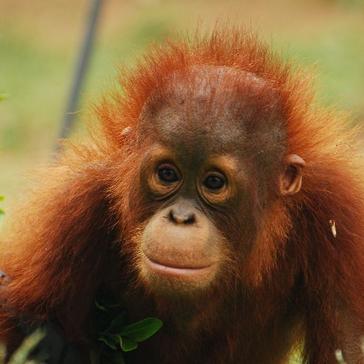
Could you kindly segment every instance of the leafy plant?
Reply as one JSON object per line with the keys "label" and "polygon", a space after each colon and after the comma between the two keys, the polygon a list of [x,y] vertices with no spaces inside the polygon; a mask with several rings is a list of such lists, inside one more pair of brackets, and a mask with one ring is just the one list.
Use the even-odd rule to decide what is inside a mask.
{"label": "leafy plant", "polygon": [[[139,344],[147,340],[158,332],[163,325],[162,321],[157,318],[152,317],[148,317],[142,320],[132,323],[127,323],[127,318],[126,311],[121,308],[119,304],[101,303],[98,300],[95,304],[97,309],[98,341],[108,350],[102,350],[101,356],[107,356],[107,362],[117,363],[120,364],[125,363],[125,359],[123,353],[129,352],[137,349]],[[94,363],[103,362],[102,358],[97,359],[94,353]]]}
{"label": "leafy plant", "polygon": [[115,351],[120,347],[122,351],[126,352],[134,350],[138,347],[138,344],[152,337],[162,326],[161,320],[151,317],[147,318],[128,325],[123,324],[123,316],[115,317],[115,320],[111,322],[110,329],[102,333],[99,339]]}
{"label": "leafy plant", "polygon": [[5,362],[6,354],[6,350],[4,345],[0,344],[0,364],[41,364],[37,359],[29,359],[29,357],[32,352],[37,346],[44,337],[46,333],[42,330],[38,329],[30,335],[25,338],[21,345],[14,353],[10,358],[9,361]]}

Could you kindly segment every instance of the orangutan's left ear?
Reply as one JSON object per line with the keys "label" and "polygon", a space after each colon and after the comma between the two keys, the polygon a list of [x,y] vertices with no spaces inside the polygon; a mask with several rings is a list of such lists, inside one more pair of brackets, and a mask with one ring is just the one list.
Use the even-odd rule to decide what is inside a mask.
{"label": "orangutan's left ear", "polygon": [[299,156],[295,154],[290,154],[285,157],[283,170],[279,177],[279,190],[280,194],[284,196],[288,195],[292,195],[300,191],[302,184],[302,171],[305,165],[305,161]]}

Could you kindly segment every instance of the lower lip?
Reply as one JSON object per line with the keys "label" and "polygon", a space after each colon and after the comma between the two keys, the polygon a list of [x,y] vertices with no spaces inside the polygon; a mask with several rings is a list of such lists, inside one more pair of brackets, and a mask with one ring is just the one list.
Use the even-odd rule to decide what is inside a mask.
{"label": "lower lip", "polygon": [[145,260],[150,268],[157,274],[169,276],[178,278],[179,277],[183,277],[190,278],[203,275],[204,274],[211,270],[211,265],[202,267],[190,268],[173,267],[164,265],[153,261],[144,255]]}

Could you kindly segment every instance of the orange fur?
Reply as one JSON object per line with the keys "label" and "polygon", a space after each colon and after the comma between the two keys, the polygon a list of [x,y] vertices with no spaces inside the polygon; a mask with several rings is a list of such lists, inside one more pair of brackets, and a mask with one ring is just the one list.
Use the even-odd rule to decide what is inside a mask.
{"label": "orange fur", "polygon": [[[78,343],[88,343],[91,309],[97,289],[104,287],[117,292],[134,318],[158,314],[171,324],[167,332],[151,340],[135,355],[134,362],[167,363],[284,363],[290,350],[301,336],[305,339],[304,354],[308,364],[335,364],[334,351],[342,346],[346,337],[344,318],[348,314],[355,320],[358,334],[364,334],[364,210],[363,167],[353,131],[347,130],[345,117],[313,105],[309,83],[301,72],[280,60],[251,34],[240,30],[219,30],[213,32],[211,36],[187,42],[169,42],[160,48],[154,47],[130,74],[121,77],[123,92],[114,94],[97,108],[102,127],[101,133],[95,135],[95,146],[72,148],[59,163],[45,172],[41,185],[17,215],[8,244],[1,249],[0,266],[11,278],[9,285],[0,289],[0,297],[5,307],[0,313],[0,337],[11,345],[16,335],[16,321],[21,315],[31,321],[54,320],[60,322],[68,338]],[[190,68],[199,65],[227,66],[249,72],[265,80],[283,102],[282,112],[288,141],[284,154],[297,153],[306,161],[302,191],[295,196],[277,200],[271,210],[264,211],[256,244],[244,267],[234,267],[226,274],[236,277],[217,288],[205,300],[195,302],[195,315],[181,332],[174,317],[183,314],[183,307],[174,306],[172,311],[164,302],[156,302],[150,293],[146,293],[134,273],[136,258],[132,256],[132,241],[141,221],[135,221],[149,211],[139,203],[137,186],[138,167],[144,150],[136,150],[137,139],[146,137],[138,134],[138,121],[146,102],[158,92],[162,97],[171,75],[177,71],[188,76]],[[329,220],[335,220],[338,236],[332,234]]]}

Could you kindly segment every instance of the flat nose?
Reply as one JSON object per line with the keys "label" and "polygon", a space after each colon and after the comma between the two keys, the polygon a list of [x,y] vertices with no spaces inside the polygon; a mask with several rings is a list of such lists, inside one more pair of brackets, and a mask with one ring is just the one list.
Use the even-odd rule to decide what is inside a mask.
{"label": "flat nose", "polygon": [[169,220],[176,224],[193,225],[196,221],[196,217],[195,213],[188,211],[184,211],[181,209],[175,208],[171,208],[168,215]]}

